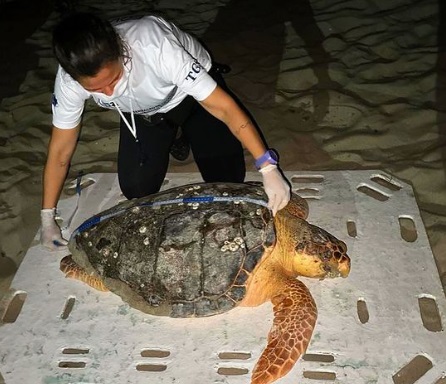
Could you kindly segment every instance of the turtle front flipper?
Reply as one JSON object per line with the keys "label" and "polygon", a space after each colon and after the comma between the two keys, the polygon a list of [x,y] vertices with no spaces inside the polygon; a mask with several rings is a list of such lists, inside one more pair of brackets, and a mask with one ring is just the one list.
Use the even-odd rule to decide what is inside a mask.
{"label": "turtle front flipper", "polygon": [[100,291],[109,291],[106,287],[101,279],[96,275],[92,275],[88,273],[73,260],[71,254],[63,258],[60,263],[60,270],[65,273],[65,277],[79,280]]}
{"label": "turtle front flipper", "polygon": [[288,373],[292,368],[301,355],[305,352],[310,340],[316,322],[317,314],[316,306],[312,296],[306,286],[301,281],[289,279],[285,282],[283,288],[277,295],[273,296],[271,300],[273,304],[274,316],[273,325],[268,336],[268,344],[259,359],[253,371],[251,384],[267,384],[275,381]]}

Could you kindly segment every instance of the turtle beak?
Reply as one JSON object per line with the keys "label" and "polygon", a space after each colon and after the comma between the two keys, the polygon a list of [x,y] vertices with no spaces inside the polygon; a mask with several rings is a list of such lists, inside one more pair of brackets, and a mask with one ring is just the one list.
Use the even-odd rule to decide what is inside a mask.
{"label": "turtle beak", "polygon": [[333,278],[338,277],[342,277],[344,278],[348,276],[350,271],[350,260],[348,256],[342,255],[341,257],[336,259],[332,259],[325,263],[324,263],[322,267],[324,272],[324,277]]}
{"label": "turtle beak", "polygon": [[340,276],[344,278],[348,276],[350,272],[351,262],[349,257],[345,255],[346,256],[343,256],[341,260],[338,261],[338,267],[340,275]]}

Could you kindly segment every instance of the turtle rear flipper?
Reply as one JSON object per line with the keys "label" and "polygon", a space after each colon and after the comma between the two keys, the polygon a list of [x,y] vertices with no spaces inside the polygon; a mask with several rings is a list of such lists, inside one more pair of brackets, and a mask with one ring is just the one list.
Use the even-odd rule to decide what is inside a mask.
{"label": "turtle rear flipper", "polygon": [[102,280],[96,275],[92,275],[88,273],[73,260],[71,254],[63,258],[60,263],[60,270],[65,273],[65,277],[79,280],[100,291],[110,291],[104,284]]}
{"label": "turtle rear flipper", "polygon": [[253,371],[251,384],[267,384],[277,380],[287,374],[292,368],[301,355],[305,352],[311,337],[316,322],[317,314],[316,306],[312,296],[306,286],[301,282],[297,280],[289,280],[285,282],[283,289],[277,295],[272,298],[274,317],[273,325],[268,336],[268,344],[259,359]]}

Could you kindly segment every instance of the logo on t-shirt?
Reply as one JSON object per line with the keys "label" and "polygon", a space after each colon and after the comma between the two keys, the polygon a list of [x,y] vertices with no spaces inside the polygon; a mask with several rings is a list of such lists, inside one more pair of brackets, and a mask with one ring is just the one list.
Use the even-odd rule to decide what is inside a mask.
{"label": "logo on t-shirt", "polygon": [[51,102],[52,106],[56,107],[58,105],[58,101],[54,93],[52,95]]}
{"label": "logo on t-shirt", "polygon": [[192,64],[191,69],[185,79],[195,81],[197,77],[197,74],[199,74],[203,67],[202,66],[196,59]]}
{"label": "logo on t-shirt", "polygon": [[98,105],[104,108],[114,109],[115,105],[115,103],[113,102],[107,102],[102,100],[98,98],[97,97],[96,101]]}

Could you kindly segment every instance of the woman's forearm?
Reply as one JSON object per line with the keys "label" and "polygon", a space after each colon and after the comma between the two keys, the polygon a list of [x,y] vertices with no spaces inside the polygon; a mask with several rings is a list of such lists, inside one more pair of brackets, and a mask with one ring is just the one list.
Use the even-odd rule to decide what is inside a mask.
{"label": "woman's forearm", "polygon": [[227,94],[224,90],[219,87],[218,86],[208,98],[201,102],[202,106],[210,113],[225,123],[234,135],[251,154],[255,159],[263,155],[266,149],[263,141],[260,136],[259,132],[250,118],[238,105],[232,97]]}
{"label": "woman's forearm", "polygon": [[46,163],[44,171],[43,180],[43,188],[42,207],[43,209],[56,207],[58,202],[63,185],[67,174],[68,168],[68,164],[62,164],[55,159],[53,159],[49,156]]}
{"label": "woman's forearm", "polygon": [[70,161],[75,149],[76,145],[79,128],[64,130],[53,127],[52,137],[51,138],[48,149],[48,155],[43,175],[43,185],[42,208],[44,209],[56,207],[58,202],[69,167]]}
{"label": "woman's forearm", "polygon": [[231,117],[226,123],[231,131],[234,135],[250,153],[254,159],[256,159],[264,154],[266,149],[264,144],[256,128],[250,118],[246,114],[235,117]]}

